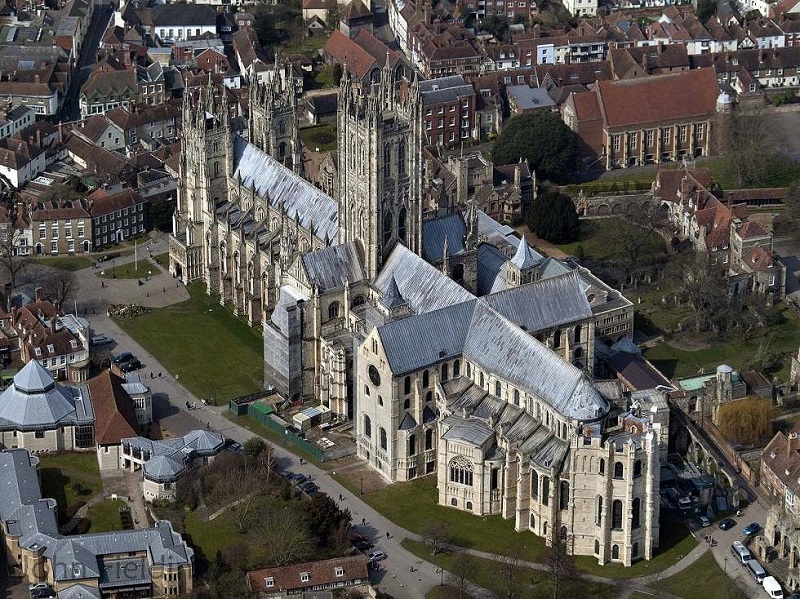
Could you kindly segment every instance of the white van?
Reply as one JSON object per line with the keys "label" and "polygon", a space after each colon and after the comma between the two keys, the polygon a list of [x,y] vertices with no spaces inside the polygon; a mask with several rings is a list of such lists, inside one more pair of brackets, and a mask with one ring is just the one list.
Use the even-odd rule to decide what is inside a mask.
{"label": "white van", "polygon": [[757,583],[761,584],[766,577],[766,571],[758,561],[754,559],[751,559],[746,562],[746,567]]}
{"label": "white van", "polygon": [[771,576],[767,576],[763,581],[763,587],[769,597],[773,599],[783,599],[784,595],[781,586],[775,578]]}
{"label": "white van", "polygon": [[737,561],[737,562],[744,566],[748,561],[752,559],[752,556],[748,549],[744,545],[741,541],[737,540],[731,544],[731,552]]}

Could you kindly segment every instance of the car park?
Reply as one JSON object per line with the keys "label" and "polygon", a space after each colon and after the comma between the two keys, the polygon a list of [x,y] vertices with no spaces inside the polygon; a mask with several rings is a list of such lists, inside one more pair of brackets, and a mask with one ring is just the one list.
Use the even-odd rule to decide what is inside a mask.
{"label": "car park", "polygon": [[116,356],[112,359],[112,363],[119,365],[124,364],[136,358],[131,352],[125,352]]}
{"label": "car park", "polygon": [[105,335],[95,335],[90,338],[91,345],[104,345],[112,343],[113,339]]}
{"label": "car park", "polygon": [[375,562],[384,560],[388,557],[386,553],[381,551],[374,551],[367,555],[369,561]]}
{"label": "car park", "polygon": [[731,518],[726,518],[722,520],[721,520],[718,525],[721,530],[728,530],[736,525],[736,521]]}
{"label": "car park", "polygon": [[757,533],[761,530],[761,526],[757,522],[753,522],[743,529],[742,533],[746,536],[751,536]]}

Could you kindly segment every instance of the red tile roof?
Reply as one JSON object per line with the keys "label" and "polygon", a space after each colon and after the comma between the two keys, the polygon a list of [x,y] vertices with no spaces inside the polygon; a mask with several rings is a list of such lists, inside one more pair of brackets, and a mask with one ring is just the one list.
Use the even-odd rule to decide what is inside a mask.
{"label": "red tile roof", "polygon": [[599,81],[596,88],[604,114],[606,126],[610,128],[634,126],[640,127],[652,123],[675,121],[683,121],[713,115],[716,109],[716,101],[719,94],[716,75],[712,67],[635,79],[615,81]]}
{"label": "red tile roof", "polygon": [[758,223],[754,221],[749,221],[742,225],[738,231],[738,235],[743,239],[767,236],[768,232]]}
{"label": "red tile roof", "polygon": [[332,34],[325,46],[324,51],[336,61],[342,65],[346,65],[348,72],[353,73],[358,79],[363,79],[376,64],[375,58],[366,50],[362,48],[338,29],[332,33]]}
{"label": "red tile roof", "polygon": [[761,271],[773,269],[775,260],[772,254],[760,246],[754,246],[742,259],[743,263],[750,269],[754,271]]}
{"label": "red tile roof", "polygon": [[[331,585],[340,582],[352,582],[361,581],[366,585],[369,581],[369,576],[366,557],[361,556],[330,559],[252,571],[247,573],[248,586],[253,591],[270,592],[317,588],[324,585]],[[273,586],[267,587],[265,581],[270,576],[273,580]],[[301,578],[301,574],[308,574],[308,580],[304,582]],[[342,575],[337,576],[337,568],[342,568]]]}
{"label": "red tile roof", "polygon": [[91,379],[87,383],[92,404],[95,414],[95,435],[98,445],[109,445],[118,444],[122,438],[134,437],[138,435],[138,427],[133,400],[122,386],[124,379],[108,370]]}

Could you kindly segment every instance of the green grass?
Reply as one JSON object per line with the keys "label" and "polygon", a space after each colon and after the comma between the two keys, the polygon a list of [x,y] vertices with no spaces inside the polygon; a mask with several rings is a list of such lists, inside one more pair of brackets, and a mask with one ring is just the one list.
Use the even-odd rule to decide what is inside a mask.
{"label": "green grass", "polygon": [[201,550],[206,559],[213,560],[218,551],[224,551],[228,547],[242,541],[244,537],[238,531],[229,513],[224,513],[212,521],[205,520],[198,516],[198,512],[190,512],[186,517],[184,522],[185,530],[188,535],[192,546]]}
{"label": "green grass", "polygon": [[224,307],[220,306],[217,298],[208,296],[203,285],[195,284],[188,286],[190,300],[163,308],[152,309],[149,313],[130,320],[116,320],[118,325],[141,344],[167,368],[170,376],[180,375],[180,380],[193,394],[203,398],[214,397],[222,400],[258,391],[262,388],[263,368],[263,342],[257,331],[235,317]]}
{"label": "green grass", "polygon": [[[688,599],[699,597],[706,599],[733,599],[745,596],[736,587],[734,582],[723,572],[710,552],[706,552],[695,562],[681,572],[669,578],[659,581],[658,588],[669,593]],[[731,568],[735,568],[731,560]]]}
{"label": "green grass", "polygon": [[[65,523],[84,505],[94,496],[103,491],[95,452],[68,452],[57,454],[39,456],[41,461],[39,466],[39,470],[43,497],[53,498],[57,503],[57,512],[59,524]],[[81,487],[79,492],[73,487],[77,482]]]}
{"label": "green grass", "polygon": [[110,279],[114,278],[121,279],[145,279],[151,272],[150,276],[160,274],[161,271],[145,258],[140,257],[137,268],[133,262],[112,266],[107,263],[103,263],[99,270],[96,272],[96,276],[106,279]]}
{"label": "green grass", "polygon": [[655,573],[663,570],[675,564],[697,546],[697,541],[682,523],[661,520],[659,546],[653,558],[649,561],[641,560],[628,567],[615,563],[600,565],[594,557],[588,556],[578,556],[574,557],[577,568],[581,571],[590,574],[618,579],[630,579]]}
{"label": "green grass", "polygon": [[[407,530],[419,534],[428,521],[440,521],[448,524],[451,532],[451,543],[460,546],[500,554],[507,550],[510,538],[523,547],[522,558],[530,561],[539,561],[545,554],[544,541],[530,532],[514,532],[513,520],[504,520],[499,515],[480,517],[455,509],[438,505],[438,495],[435,476],[429,476],[407,483],[395,483],[379,490],[364,494],[361,498],[380,513]],[[359,489],[354,487],[349,480],[336,476],[339,482],[349,487],[354,494],[359,493]]]}
{"label": "green grass", "polygon": [[[776,153],[768,158],[767,168],[764,179],[757,184],[749,187],[781,187],[788,186],[800,178],[800,164],[786,157]],[[724,190],[738,189],[744,186],[739,185],[732,165],[722,157],[698,161],[698,167],[709,169],[712,178]]]}
{"label": "green grass", "polygon": [[[563,252],[569,255],[579,255],[581,247],[585,257],[601,261],[615,259],[618,251],[609,240],[607,232],[612,229],[619,227],[623,217],[609,217],[609,218],[589,220],[580,220],[580,232],[578,241],[568,244],[557,245]],[[654,251],[664,251],[664,240],[654,231],[648,238],[648,246],[652,245]]]}
{"label": "green grass", "polygon": [[281,52],[284,54],[311,54],[323,48],[329,39],[329,35],[323,34],[308,37],[304,35],[295,36],[289,41],[281,46]]}
{"label": "green grass", "polygon": [[90,258],[83,256],[56,256],[48,257],[44,256],[33,259],[36,263],[60,270],[71,271],[77,271],[91,266],[92,262]]}
{"label": "green grass", "polygon": [[762,339],[771,338],[770,350],[784,356],[770,373],[786,380],[790,361],[785,357],[796,351],[798,338],[800,338],[800,322],[789,309],[775,308],[782,311],[783,319],[778,319],[774,325],[747,339],[734,336],[723,341],[715,341],[710,347],[694,350],[677,349],[664,342],[644,351],[644,355],[668,377],[683,377],[696,375],[701,368],[711,373],[719,364],[728,363],[738,368],[743,368],[754,356]]}
{"label": "green grass", "polygon": [[337,145],[337,139],[335,125],[328,123],[304,128],[300,129],[300,135],[303,145],[313,150],[328,151],[336,150]]}
{"label": "green grass", "polygon": [[169,268],[169,253],[165,252],[154,256],[154,259],[162,268],[167,269]]}
{"label": "green grass", "polygon": [[127,507],[125,502],[118,500],[105,500],[89,508],[87,516],[90,523],[88,531],[93,533],[114,531],[123,529],[123,523],[119,509]]}
{"label": "green grass", "polygon": [[[550,576],[547,572],[516,566],[514,578],[519,582],[519,590],[517,595],[532,599],[545,599],[551,597],[553,591]],[[506,590],[499,564],[490,560],[474,557],[474,565],[469,580],[473,583],[490,591],[499,597],[505,596]],[[402,542],[403,547],[418,557],[448,571],[452,571],[457,555],[452,553],[442,553],[432,556],[427,546],[421,543],[407,539]],[[581,592],[577,596],[587,599],[592,598],[600,599],[616,597],[619,591],[614,586],[585,580],[572,581],[575,586],[572,590]],[[433,595],[440,597],[447,597],[447,589],[440,589],[440,595]],[[524,589],[524,594],[519,592]]]}
{"label": "green grass", "polygon": [[326,65],[313,76],[314,87],[319,88],[332,88],[337,86],[339,82],[334,80],[334,70],[332,65]]}

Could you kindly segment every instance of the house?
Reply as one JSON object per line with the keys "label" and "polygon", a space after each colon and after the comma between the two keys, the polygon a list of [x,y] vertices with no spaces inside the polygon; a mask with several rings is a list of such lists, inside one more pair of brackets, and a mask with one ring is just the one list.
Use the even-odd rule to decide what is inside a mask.
{"label": "house", "polygon": [[369,588],[370,584],[367,558],[360,555],[301,563],[247,572],[247,583],[249,591],[258,593],[260,597],[278,599],[313,592],[355,587]]}
{"label": "house", "polygon": [[141,472],[143,495],[147,501],[159,500],[174,500],[176,496],[176,484],[192,465],[208,463],[225,448],[225,439],[218,432],[206,430],[194,430],[181,437],[158,440],[151,440],[144,437],[130,437],[121,439],[121,459],[118,468]]}
{"label": "house", "polygon": [[13,44],[2,46],[0,53],[0,94],[10,107],[25,105],[31,107],[37,115],[52,117],[60,111],[62,99],[68,88],[71,70],[69,54],[57,46],[44,46]]}
{"label": "house", "polygon": [[95,435],[97,458],[100,470],[115,470],[120,468],[122,463],[122,439],[136,436],[139,430],[134,403],[124,387],[125,380],[108,369],[88,380],[85,387],[95,412]]}
{"label": "house", "polygon": [[592,90],[569,96],[561,114],[566,124],[580,135],[583,149],[600,149],[599,153],[585,157],[589,161],[602,159],[608,169],[665,161],[675,161],[685,157],[709,156],[714,150],[712,125],[716,122],[717,101],[719,90],[714,69],[706,68],[618,81],[600,81]]}
{"label": "house", "polygon": [[124,132],[120,126],[106,116],[97,114],[89,117],[77,123],[72,130],[73,134],[79,137],[87,142],[102,148],[110,150],[117,150],[126,147],[126,140]]}
{"label": "house", "polygon": [[21,130],[26,128],[35,122],[36,114],[32,108],[24,105],[20,105],[8,111],[0,111],[0,139],[16,136]]}
{"label": "house", "polygon": [[362,30],[373,33],[373,15],[369,8],[360,0],[350,0],[340,11],[339,29],[343,34],[352,39]]}
{"label": "house", "polygon": [[334,93],[320,94],[310,97],[305,101],[306,113],[308,121],[311,125],[321,124],[327,122],[335,122],[337,111],[338,97],[338,93]]}
{"label": "house", "polygon": [[794,516],[800,514],[800,424],[796,424],[787,434],[780,430],[766,446],[761,453],[760,464],[761,487],[782,506],[783,511]]}
{"label": "house", "polygon": [[92,233],[91,218],[84,200],[60,200],[54,199],[32,205],[29,211],[34,240],[34,255],[51,255],[83,253],[92,251]]}
{"label": "house", "polygon": [[302,14],[304,22],[308,24],[308,23],[317,19],[321,21],[326,26],[328,22],[328,11],[335,9],[337,6],[337,0],[302,0]]}
{"label": "house", "polygon": [[506,92],[509,104],[509,108],[511,112],[518,115],[535,112],[544,109],[552,110],[556,104],[545,88],[532,88],[526,85],[516,85],[506,87]]}
{"label": "house", "polygon": [[217,13],[213,6],[202,4],[165,4],[155,6],[152,10],[152,33],[163,42],[172,43],[182,40],[186,40],[192,37],[199,37],[208,33],[217,34]]}
{"label": "house", "polygon": [[81,450],[91,450],[95,447],[94,434],[95,413],[91,399],[77,389],[61,385],[54,380],[52,374],[36,360],[31,360],[15,375],[11,384],[0,395],[0,438],[4,447],[11,449],[23,448],[33,453]]}
{"label": "house", "polygon": [[0,175],[15,189],[20,189],[28,182],[36,178],[46,167],[46,156],[45,151],[26,141],[14,138],[0,139]]}
{"label": "house", "polygon": [[232,50],[237,62],[239,72],[247,78],[251,82],[259,78],[261,73],[265,72],[270,62],[266,53],[258,40],[258,36],[252,27],[242,27],[233,35]]}
{"label": "house", "polygon": [[115,193],[111,193],[101,188],[91,193],[87,198],[86,209],[91,220],[92,244],[95,250],[101,249],[110,244],[118,243],[135,235],[149,230],[149,220],[148,213],[149,201],[144,198],[137,192],[131,189],[125,189]]}
{"label": "house", "polygon": [[106,59],[95,64],[92,72],[86,82],[81,88],[79,99],[82,119],[97,114],[104,114],[112,109],[120,106],[128,108],[134,104],[141,101],[141,93],[139,87],[137,73],[134,68],[123,66],[119,69]]}
{"label": "house", "polygon": [[81,382],[87,380],[89,368],[89,343],[87,326],[79,321],[72,322],[73,318],[69,315],[59,315],[59,310],[54,304],[42,297],[41,289],[37,289],[35,301],[2,314],[3,335],[8,340],[11,347],[11,360],[14,353],[19,352],[19,361],[24,364],[34,361],[38,362],[51,373],[52,378],[73,382]]}
{"label": "house", "polygon": [[477,138],[475,109],[476,105],[476,94],[472,85],[465,82],[463,76],[458,75],[449,76],[420,82],[420,89],[423,107],[423,125],[428,143],[437,143],[441,144],[458,142],[465,139]]}
{"label": "house", "polygon": [[43,582],[50,585],[61,597],[96,598],[103,594],[118,596],[138,595],[157,598],[183,596],[192,592],[194,552],[166,520],[157,521],[152,527],[68,536],[64,537],[60,534],[56,517],[56,500],[42,497],[38,468],[39,458],[22,448],[0,450],[0,517],[2,536],[9,567],[16,567],[27,584]]}

